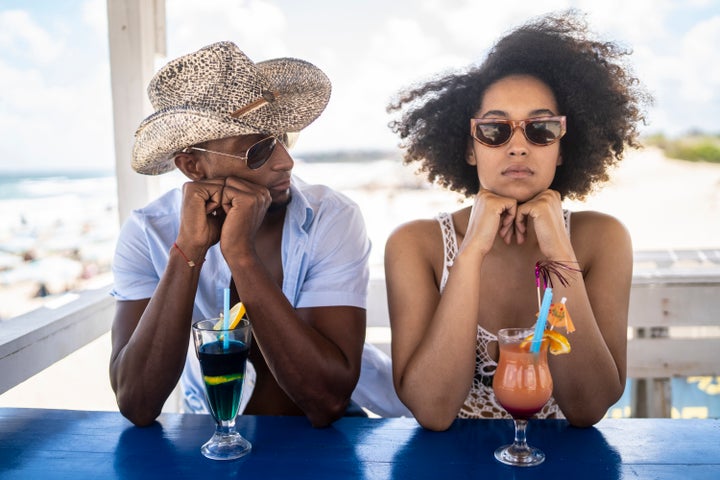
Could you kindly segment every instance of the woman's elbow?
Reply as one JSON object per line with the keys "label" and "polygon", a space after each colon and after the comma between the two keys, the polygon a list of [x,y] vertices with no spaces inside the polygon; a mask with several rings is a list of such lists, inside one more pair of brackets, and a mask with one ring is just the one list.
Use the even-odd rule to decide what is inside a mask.
{"label": "woman's elbow", "polygon": [[419,406],[408,406],[416,420],[423,428],[433,431],[445,431],[451,426],[456,417],[456,413],[449,410],[445,411],[440,411],[436,408],[430,408]]}
{"label": "woman's elbow", "polygon": [[566,414],[566,418],[570,424],[575,427],[582,428],[592,427],[594,425],[604,418],[606,411],[600,412],[581,412],[577,414]]}
{"label": "woman's elbow", "polygon": [[439,432],[447,430],[452,424],[455,418],[456,417],[449,418],[427,417],[420,417],[416,416],[415,418],[422,427],[428,430]]}
{"label": "woman's elbow", "polygon": [[605,417],[608,410],[612,405],[616,403],[620,396],[619,394],[617,397],[613,396],[598,402],[594,405],[590,405],[586,404],[581,408],[573,410],[564,411],[566,419],[572,426],[584,428],[593,426]]}
{"label": "woman's elbow", "polygon": [[448,429],[457,416],[460,406],[451,404],[446,398],[438,397],[431,398],[421,397],[403,389],[403,382],[401,380],[396,382],[395,387],[398,397],[402,402],[410,411],[415,419],[423,428],[433,431],[444,431]]}

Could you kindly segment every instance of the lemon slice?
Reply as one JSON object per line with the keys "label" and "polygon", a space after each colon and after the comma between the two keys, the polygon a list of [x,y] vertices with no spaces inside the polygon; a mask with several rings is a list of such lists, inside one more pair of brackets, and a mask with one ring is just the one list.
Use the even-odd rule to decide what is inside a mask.
{"label": "lemon slice", "polygon": [[217,376],[203,376],[204,382],[209,385],[217,385],[237,380],[242,380],[244,376],[242,373],[238,373],[234,374]]}
{"label": "lemon slice", "polygon": [[[246,308],[242,302],[239,302],[231,308],[229,312],[229,316],[230,320],[229,329],[234,329],[246,313]],[[213,326],[214,330],[219,330],[223,329],[223,319],[221,313],[221,319]]]}
{"label": "lemon slice", "polygon": [[[571,350],[570,344],[567,338],[562,334],[554,330],[545,330],[543,337],[543,341],[547,340],[549,343],[549,352],[554,355],[566,354],[570,352]],[[530,334],[519,346],[524,349],[528,349],[534,337],[534,334]]]}

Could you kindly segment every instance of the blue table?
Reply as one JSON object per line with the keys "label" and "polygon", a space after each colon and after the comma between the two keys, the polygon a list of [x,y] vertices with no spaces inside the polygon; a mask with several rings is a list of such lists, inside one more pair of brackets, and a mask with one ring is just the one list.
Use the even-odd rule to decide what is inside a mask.
{"label": "blue table", "polygon": [[239,429],[254,444],[251,454],[237,461],[219,462],[205,459],[198,450],[213,432],[213,421],[206,415],[163,414],[152,427],[136,428],[118,413],[57,410],[0,408],[0,479],[97,479],[120,478],[220,479],[229,478],[258,479],[453,479],[596,479],[643,478],[720,479],[720,420],[623,419],[602,421],[595,428],[579,429],[568,426],[564,421],[531,421],[528,433],[529,441],[547,453],[547,462],[537,467],[521,469],[505,466],[495,461],[492,454],[496,447],[511,440],[512,430],[510,421],[480,420],[458,420],[447,432],[426,432],[412,419],[343,418],[328,428],[314,430],[304,418],[244,416],[238,418]]}

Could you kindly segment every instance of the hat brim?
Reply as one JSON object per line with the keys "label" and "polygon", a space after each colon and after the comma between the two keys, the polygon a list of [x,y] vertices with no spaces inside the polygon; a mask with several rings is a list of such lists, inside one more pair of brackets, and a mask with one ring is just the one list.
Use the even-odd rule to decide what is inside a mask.
{"label": "hat brim", "polygon": [[[189,146],[216,139],[248,134],[259,133],[256,128],[237,121],[228,120],[206,112],[177,109],[154,114],[145,121],[136,134],[131,166],[138,173],[149,175],[159,175],[175,169],[174,158],[176,153]],[[156,138],[163,138],[164,142],[156,142]]]}
{"label": "hat brim", "polygon": [[143,121],[136,132],[131,165],[139,174],[156,175],[175,169],[174,158],[175,154],[186,147],[207,141],[241,135],[258,134],[280,135],[289,132],[299,132],[319,117],[329,101],[331,87],[329,79],[315,66],[302,60],[286,58],[257,62],[256,67],[267,79],[276,99],[238,118],[231,117],[229,112],[222,114],[212,111],[204,111],[186,107],[168,108],[151,115]]}

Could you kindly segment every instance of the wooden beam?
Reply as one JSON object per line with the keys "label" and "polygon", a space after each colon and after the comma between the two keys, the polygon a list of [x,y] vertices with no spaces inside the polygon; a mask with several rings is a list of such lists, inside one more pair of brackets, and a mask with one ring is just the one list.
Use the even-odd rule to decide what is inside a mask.
{"label": "wooden beam", "polygon": [[156,178],[139,175],[131,169],[130,162],[134,133],[140,122],[152,112],[146,93],[146,88],[155,71],[155,61],[158,54],[165,55],[165,0],[146,1],[142,0],[107,0],[109,41],[114,127],[119,222],[122,224],[133,209],[142,207],[159,194],[159,183]]}
{"label": "wooden beam", "polygon": [[627,363],[627,375],[631,378],[667,378],[675,376],[687,376],[704,375],[715,376],[720,375],[720,338],[637,338],[628,342]]}
{"label": "wooden beam", "polygon": [[629,322],[632,327],[661,327],[684,326],[720,326],[720,274],[712,282],[708,279],[700,280],[696,283],[667,283],[655,284],[633,283],[631,294],[629,314]]}

